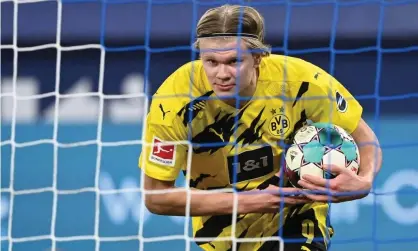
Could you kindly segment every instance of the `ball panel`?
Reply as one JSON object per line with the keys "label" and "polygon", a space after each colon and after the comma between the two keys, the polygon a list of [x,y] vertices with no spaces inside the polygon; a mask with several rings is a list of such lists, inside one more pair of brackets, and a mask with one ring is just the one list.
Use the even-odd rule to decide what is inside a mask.
{"label": "ball panel", "polygon": [[299,168],[292,170],[290,169],[288,165],[286,165],[285,172],[286,176],[291,184],[292,186],[300,188],[302,187],[298,184],[298,182],[300,178],[300,168]]}
{"label": "ball panel", "polygon": [[346,168],[348,169],[356,174],[358,174],[359,170],[359,166],[358,162],[354,161],[350,161],[352,162],[349,162]]}
{"label": "ball panel", "polygon": [[341,150],[345,155],[345,156],[348,161],[352,161],[356,159],[357,158],[357,154],[356,150],[357,148],[355,144],[349,141],[343,141],[341,145]]}
{"label": "ball panel", "polygon": [[354,143],[354,140],[350,134],[345,130],[341,127],[336,125],[334,125],[335,128],[340,134],[343,139],[350,141]]}
{"label": "ball panel", "polygon": [[307,143],[311,141],[313,137],[315,137],[317,134],[316,128],[314,126],[310,126],[309,124],[309,126],[305,126],[299,129],[296,133],[294,137],[294,143],[299,144],[303,143]]}
{"label": "ball panel", "polygon": [[294,170],[299,168],[300,166],[301,161],[302,163],[303,154],[300,150],[300,148],[296,145],[292,145],[287,151],[285,158],[286,163],[291,170]]}
{"label": "ball panel", "polygon": [[341,167],[346,167],[346,159],[344,154],[334,149],[332,149],[323,156],[322,163],[325,166],[331,165],[335,165]]}
{"label": "ball panel", "polygon": [[317,177],[323,177],[323,170],[313,163],[308,163],[310,164],[305,165],[300,168],[300,177],[302,177],[307,174]]}
{"label": "ball panel", "polygon": [[319,129],[326,128],[332,128],[333,126],[332,124],[328,123],[321,122],[318,122],[314,123],[311,125]]}
{"label": "ball panel", "polygon": [[320,142],[324,145],[335,146],[340,145],[343,141],[342,137],[340,135],[337,131],[333,130],[322,130],[319,132],[319,136]]}
{"label": "ball panel", "polygon": [[325,149],[322,144],[317,141],[311,141],[303,147],[303,153],[305,161],[310,162],[317,163],[321,163],[321,161],[325,152]]}

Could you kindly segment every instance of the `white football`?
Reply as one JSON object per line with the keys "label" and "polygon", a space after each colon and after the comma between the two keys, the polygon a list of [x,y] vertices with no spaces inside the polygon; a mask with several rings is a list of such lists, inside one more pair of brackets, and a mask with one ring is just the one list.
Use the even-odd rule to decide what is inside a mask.
{"label": "white football", "polygon": [[315,123],[313,124],[304,126],[297,131],[294,136],[290,146],[285,153],[285,172],[291,184],[295,187],[299,187],[298,182],[303,175],[307,174],[328,179],[334,178],[336,176],[320,167],[330,165],[335,165],[340,167],[344,167],[357,174],[359,169],[360,161],[359,149],[353,138],[342,128],[336,125],[323,123]]}

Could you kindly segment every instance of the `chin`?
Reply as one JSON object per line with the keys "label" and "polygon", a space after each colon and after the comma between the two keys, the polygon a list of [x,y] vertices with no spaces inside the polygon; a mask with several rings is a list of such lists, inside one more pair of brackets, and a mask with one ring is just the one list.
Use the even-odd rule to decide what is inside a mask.
{"label": "chin", "polygon": [[229,91],[214,90],[214,91],[216,95],[216,96],[221,97],[229,97],[234,96],[236,95],[236,91],[235,88]]}
{"label": "chin", "polygon": [[217,85],[213,85],[213,89],[217,96],[228,96],[235,95],[236,90],[236,86],[231,86],[228,88],[223,88]]}

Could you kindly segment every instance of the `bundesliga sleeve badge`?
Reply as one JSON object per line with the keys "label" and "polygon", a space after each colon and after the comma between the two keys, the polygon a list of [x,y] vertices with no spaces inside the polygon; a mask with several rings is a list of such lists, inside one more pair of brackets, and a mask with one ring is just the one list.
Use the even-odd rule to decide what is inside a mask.
{"label": "bundesliga sleeve badge", "polygon": [[169,144],[163,143],[165,142],[160,139],[154,136],[152,146],[152,151],[149,157],[149,161],[162,165],[169,166],[174,166],[175,164],[175,157],[176,145],[174,144]]}

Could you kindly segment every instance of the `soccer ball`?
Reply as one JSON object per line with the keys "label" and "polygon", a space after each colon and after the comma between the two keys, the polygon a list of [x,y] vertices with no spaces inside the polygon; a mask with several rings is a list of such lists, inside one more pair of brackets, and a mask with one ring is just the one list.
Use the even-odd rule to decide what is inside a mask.
{"label": "soccer ball", "polygon": [[346,131],[337,125],[321,123],[314,123],[300,128],[294,135],[291,145],[287,150],[285,156],[285,173],[288,178],[292,186],[300,188],[297,182],[303,175],[307,174],[328,179],[333,179],[336,175],[321,168],[330,165],[334,165],[347,168],[356,174],[358,173],[360,161],[359,149],[354,140]]}

